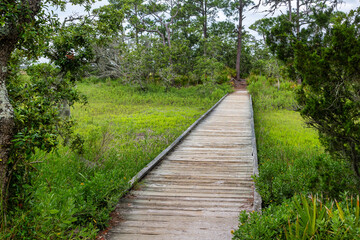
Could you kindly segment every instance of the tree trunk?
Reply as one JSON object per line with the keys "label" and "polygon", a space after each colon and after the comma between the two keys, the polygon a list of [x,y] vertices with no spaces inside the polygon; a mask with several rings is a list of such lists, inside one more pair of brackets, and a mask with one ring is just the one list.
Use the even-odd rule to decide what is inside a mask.
{"label": "tree trunk", "polygon": [[203,9],[202,13],[204,20],[203,25],[203,29],[204,45],[204,56],[208,55],[207,54],[206,48],[207,38],[207,0],[204,0],[203,5]]}
{"label": "tree trunk", "polygon": [[243,0],[239,0],[239,7],[238,5],[239,17],[238,33],[237,44],[237,51],[236,68],[236,80],[238,81],[242,80],[240,78],[240,70],[241,72],[240,65],[241,56],[242,40],[242,30],[243,12]]}
{"label": "tree trunk", "polygon": [[297,10],[296,23],[296,35],[297,39],[299,39],[300,25],[300,0],[297,0],[297,8],[296,12]]}
{"label": "tree trunk", "polygon": [[360,160],[360,158],[357,151],[356,152],[356,147],[355,143],[353,143],[350,145],[350,149],[351,153],[348,155],[350,155],[353,169],[358,179],[360,180],[360,175],[359,168],[358,164]]}
{"label": "tree trunk", "polygon": [[167,23],[169,24],[165,24],[166,31],[167,35],[168,46],[169,50],[169,63],[172,68],[173,65],[172,58],[171,54],[172,56],[172,52],[171,37],[171,30],[169,26],[171,24]]}
{"label": "tree trunk", "polygon": [[[136,21],[135,28],[136,34],[135,32],[136,43],[138,46],[139,42],[139,36],[138,38],[139,33],[138,25],[139,25]],[[138,13],[137,4],[135,4],[134,7],[136,19],[138,19]]]}
{"label": "tree trunk", "polygon": [[0,201],[1,209],[5,210],[4,209],[6,201],[7,193],[7,185],[9,177],[8,174],[8,169],[9,151],[11,144],[11,140],[13,136],[14,128],[14,117],[13,108],[10,103],[7,90],[5,81],[8,74],[7,67],[8,61],[17,41],[17,36],[11,37],[6,37],[0,40],[0,194],[1,198]]}
{"label": "tree trunk", "polygon": [[289,21],[292,22],[292,11],[291,0],[288,0],[289,12]]}

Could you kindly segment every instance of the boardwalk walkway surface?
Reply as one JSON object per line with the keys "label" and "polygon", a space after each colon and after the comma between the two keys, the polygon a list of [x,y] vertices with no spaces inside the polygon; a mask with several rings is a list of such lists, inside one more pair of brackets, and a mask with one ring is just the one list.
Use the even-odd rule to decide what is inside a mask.
{"label": "boardwalk walkway surface", "polygon": [[254,186],[251,176],[254,172],[253,142],[250,97],[246,91],[239,91],[229,95],[211,112],[209,116],[198,125],[162,162],[145,177],[143,181],[120,202],[117,211],[121,218],[119,225],[111,229],[108,234],[107,239],[116,240],[176,240],[224,240],[232,239],[231,230],[237,228],[239,214],[241,210],[253,211],[254,207]]}

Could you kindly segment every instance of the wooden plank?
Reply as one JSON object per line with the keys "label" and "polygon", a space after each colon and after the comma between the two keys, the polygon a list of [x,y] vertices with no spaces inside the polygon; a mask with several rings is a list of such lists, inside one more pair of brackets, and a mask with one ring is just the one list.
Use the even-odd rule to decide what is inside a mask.
{"label": "wooden plank", "polygon": [[[235,194],[233,195],[244,194],[249,194],[249,197],[253,191],[253,189],[246,187],[239,188],[241,187],[239,187],[235,189],[227,189],[219,187],[217,188],[186,188],[182,188],[178,186],[170,188],[165,186],[165,187],[159,187],[152,186],[154,187],[149,187],[147,186],[146,188],[142,188],[141,192],[149,192],[152,194],[162,193],[166,195],[167,194],[176,194],[183,193],[183,197],[184,196],[191,194],[213,194],[220,195],[225,194],[223,195],[231,194],[229,195]],[[135,194],[139,193],[135,191],[134,194]]]}
{"label": "wooden plank", "polygon": [[150,216],[148,215],[159,216],[179,216],[196,217],[200,216],[203,217],[216,218],[237,217],[239,216],[239,212],[220,212],[216,211],[200,210],[184,210],[176,209],[172,210],[152,209],[132,209],[126,208],[128,209],[123,209],[122,215],[126,220],[126,216],[131,215]]}
{"label": "wooden plank", "polygon": [[249,192],[229,193],[218,193],[220,194],[208,192],[210,193],[206,193],[188,192],[190,193],[182,192],[156,192],[140,191],[136,191],[136,190],[132,193],[136,196],[153,196],[174,197],[186,197],[207,198],[238,198],[242,197],[247,198],[251,198],[253,195],[253,191]]}
{"label": "wooden plank", "polygon": [[[217,185],[226,186],[243,186],[245,185],[251,187],[254,185],[252,179],[247,179],[249,178],[243,179],[235,179],[231,180],[227,179],[228,180],[220,179],[222,180],[216,179],[198,179],[194,180],[188,179],[177,179],[179,178],[173,179],[169,179],[169,178],[165,181],[169,184],[186,184],[193,185],[195,184],[201,186],[219,186]],[[146,180],[145,178],[145,183],[163,183],[165,179],[163,178],[147,178]]]}
{"label": "wooden plank", "polygon": [[231,207],[227,207],[215,206],[215,207],[203,205],[201,206],[192,205],[187,206],[177,205],[163,205],[143,204],[128,204],[120,206],[120,209],[133,210],[147,210],[151,209],[151,211],[160,210],[178,211],[203,211],[218,212],[220,211],[224,213],[228,212],[229,213],[240,212],[244,206],[240,205],[233,206]]}
{"label": "wooden plank", "polygon": [[233,198],[213,197],[207,197],[207,198],[192,196],[156,196],[142,195],[138,195],[136,196],[131,196],[135,199],[152,201],[153,200],[158,200],[181,201],[202,202],[230,202],[234,204],[241,204],[248,203],[248,205],[252,205],[253,197],[254,196],[244,196],[241,198]]}
{"label": "wooden plank", "polygon": [[189,201],[169,199],[163,198],[165,199],[141,199],[133,198],[131,199],[125,199],[121,201],[120,206],[123,207],[122,204],[127,206],[132,205],[143,205],[160,206],[193,207],[211,207],[216,208],[214,207],[227,208],[232,208],[235,206],[243,206],[245,203],[248,204],[248,199],[239,199],[239,201],[234,204],[234,202],[212,201]]}

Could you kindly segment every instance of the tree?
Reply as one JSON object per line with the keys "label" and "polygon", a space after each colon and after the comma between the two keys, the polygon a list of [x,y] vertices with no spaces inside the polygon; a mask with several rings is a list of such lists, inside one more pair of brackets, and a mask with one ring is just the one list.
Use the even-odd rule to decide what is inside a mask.
{"label": "tree", "polygon": [[139,36],[141,32],[140,27],[140,21],[144,16],[145,12],[145,8],[144,1],[142,0],[109,0],[113,7],[120,9],[124,12],[126,18],[129,24],[127,28],[131,30],[131,35],[135,34],[135,40],[136,44],[139,44]]}
{"label": "tree", "polygon": [[[336,6],[343,1],[341,0],[327,0],[323,1],[309,0],[296,0],[295,8],[292,7],[292,0],[259,0],[257,7],[262,3],[263,5],[271,7],[267,11],[272,14],[279,9],[279,7],[287,5],[288,9],[287,14],[282,14],[287,16],[287,18],[290,23],[293,23],[293,27],[295,28],[296,36],[299,36],[301,26],[307,24],[306,18],[312,13],[314,7],[321,5],[323,6],[327,4],[332,7]],[[294,15],[293,13],[294,10]]]}
{"label": "tree", "polygon": [[[291,5],[291,1],[285,0],[274,0],[272,1],[264,1],[265,5],[270,6],[269,12],[273,13],[277,10],[279,6],[288,5],[288,11],[286,14],[282,14],[276,17],[260,19],[253,24],[250,28],[257,31],[262,35],[266,43],[269,47],[272,53],[287,66],[289,76],[294,80],[300,80],[294,68],[294,46],[298,40],[306,42],[311,36],[316,29],[307,28],[306,26],[313,23],[317,13],[322,12],[327,12],[327,15],[322,15],[325,17],[330,17],[335,8],[341,1],[335,0],[316,1],[310,0],[297,0],[295,10]],[[257,4],[260,5],[261,1]]]}
{"label": "tree", "polygon": [[208,30],[212,23],[215,22],[217,16],[220,10],[226,7],[226,1],[218,0],[198,0],[194,1],[186,1],[187,8],[191,10],[190,16],[194,16],[195,18],[196,25],[201,26],[202,37],[203,41],[203,55],[206,56],[207,52],[206,53],[207,46],[206,46],[209,35]]}
{"label": "tree", "polygon": [[[301,88],[298,93],[298,101],[300,105],[300,113],[307,121],[309,125],[317,129],[320,137],[321,141],[330,152],[339,157],[345,158],[350,162],[355,173],[360,178],[359,166],[360,162],[360,56],[360,8],[352,11],[346,17],[342,12],[332,16],[332,21],[329,23],[323,21],[326,17],[323,12],[317,14],[316,22],[317,30],[309,42],[302,42],[298,41],[295,47],[295,66],[303,81]],[[315,24],[308,27],[315,29]]]}
{"label": "tree", "polygon": [[[4,205],[6,197],[6,186],[9,180],[8,171],[9,153],[14,133],[15,122],[14,121],[14,110],[10,101],[6,85],[6,80],[9,74],[8,67],[12,52],[17,48],[26,50],[29,55],[38,56],[41,49],[44,45],[44,40],[51,29],[46,26],[54,24],[56,21],[52,18],[50,14],[45,13],[45,4],[40,0],[19,0],[17,1],[5,0],[0,2],[0,189],[1,201]],[[51,0],[46,3],[56,5],[64,9],[66,1]],[[89,4],[93,0],[70,0],[75,4]]]}
{"label": "tree", "polygon": [[230,1],[230,5],[228,9],[226,10],[227,16],[231,16],[235,10],[236,12],[236,18],[238,21],[237,30],[236,28],[237,36],[237,42],[236,40],[237,46],[236,67],[236,80],[239,81],[241,80],[241,64],[242,44],[244,30],[243,27],[244,14],[245,8],[250,6],[254,3],[250,0],[233,0],[235,1]]}

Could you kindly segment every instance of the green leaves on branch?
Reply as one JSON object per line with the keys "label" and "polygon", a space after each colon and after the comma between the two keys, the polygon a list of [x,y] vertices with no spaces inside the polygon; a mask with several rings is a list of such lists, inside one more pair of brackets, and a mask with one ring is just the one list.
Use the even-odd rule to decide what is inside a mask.
{"label": "green leaves on branch", "polygon": [[360,55],[359,16],[360,8],[351,12],[348,16],[338,15],[334,18],[331,29],[325,29],[325,35],[319,33],[320,37],[314,36],[314,40],[307,43],[303,43],[299,42],[296,46],[296,50],[295,54],[296,58],[295,66],[304,81],[302,86],[298,93],[298,101],[301,107],[301,114],[308,122],[308,124],[317,129],[322,142],[330,152],[337,156],[348,160],[358,177],[360,177],[359,169],[360,159],[360,117],[359,113],[360,105]]}
{"label": "green leaves on branch", "polygon": [[72,119],[65,119],[60,116],[61,105],[65,99],[71,107],[76,101],[84,102],[87,100],[82,96],[73,88],[74,84],[67,78],[59,80],[58,75],[58,70],[47,64],[41,64],[29,68],[30,79],[21,84],[17,84],[17,78],[13,78],[8,87],[10,96],[15,110],[16,132],[13,141],[12,159],[17,163],[22,164],[21,158],[24,161],[32,155],[37,149],[49,152],[59,143],[59,134],[64,133],[64,129],[59,128],[71,123]]}

